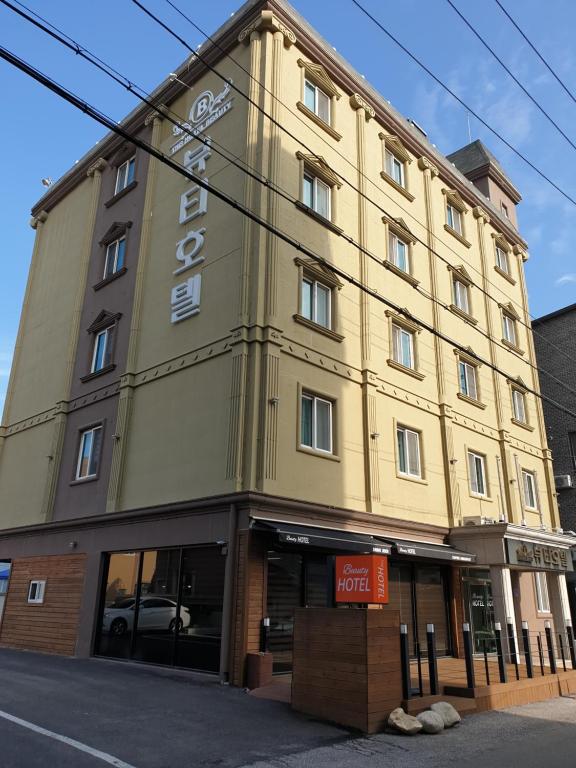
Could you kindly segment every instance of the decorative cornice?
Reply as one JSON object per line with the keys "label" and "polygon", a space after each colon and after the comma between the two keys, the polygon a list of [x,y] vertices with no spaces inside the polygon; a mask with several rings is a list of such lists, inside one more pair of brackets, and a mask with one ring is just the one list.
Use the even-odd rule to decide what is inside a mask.
{"label": "decorative cornice", "polygon": [[516,255],[521,257],[523,262],[525,262],[528,260],[529,256],[527,252],[517,244],[516,243],[513,247],[513,253]]}
{"label": "decorative cornice", "polygon": [[297,38],[292,30],[281,22],[279,18],[270,10],[264,10],[253,22],[241,30],[238,36],[238,42],[244,42],[249,43],[251,34],[255,31],[259,32],[263,31],[280,32],[284,38],[284,44],[287,48],[296,43]]}
{"label": "decorative cornice", "polygon": [[46,211],[42,211],[36,216],[31,217],[29,224],[32,228],[36,230],[38,226],[46,221],[48,217],[48,213]]}
{"label": "decorative cornice", "polygon": [[342,182],[339,177],[330,167],[323,157],[310,154],[305,154],[299,151],[296,152],[296,157],[312,170],[329,185],[339,188],[342,186]]}
{"label": "decorative cornice", "polygon": [[484,224],[488,224],[492,221],[489,216],[485,210],[480,206],[475,206],[472,210],[474,217]]}
{"label": "decorative cornice", "polygon": [[355,93],[350,96],[349,102],[351,107],[355,110],[363,109],[365,113],[365,117],[367,121],[375,117],[375,111],[373,107],[364,100],[360,94]]}
{"label": "decorative cornice", "polygon": [[455,207],[462,213],[467,213],[468,209],[464,200],[457,190],[446,188],[442,188],[442,194],[446,196],[447,201],[451,203]]}
{"label": "decorative cornice", "polygon": [[396,218],[386,215],[382,217],[383,223],[387,224],[390,230],[399,236],[413,243],[418,241],[411,231],[403,218],[400,217]]}
{"label": "decorative cornice", "polygon": [[109,228],[99,242],[99,246],[106,246],[118,239],[132,226],[132,221],[126,221],[124,222],[114,222]]}
{"label": "decorative cornice", "polygon": [[306,75],[320,87],[330,96],[339,99],[341,94],[327,71],[322,65],[313,63],[300,58],[297,61],[299,67],[303,68]]}
{"label": "decorative cornice", "polygon": [[108,165],[107,161],[101,157],[88,167],[86,174],[88,177],[92,177],[97,173],[101,173],[105,170]]}
{"label": "decorative cornice", "polygon": [[439,171],[438,167],[431,162],[427,157],[421,156],[418,160],[418,166],[420,170],[425,171],[430,171],[431,176],[435,177],[439,175]]}
{"label": "decorative cornice", "polygon": [[386,134],[381,131],[378,135],[383,142],[385,148],[387,148],[401,160],[407,163],[411,163],[412,159],[410,155],[399,138],[392,134]]}
{"label": "decorative cornice", "polygon": [[159,104],[157,109],[149,113],[146,117],[143,124],[147,127],[156,120],[162,121],[165,117],[166,113],[170,111],[168,107],[164,104]]}

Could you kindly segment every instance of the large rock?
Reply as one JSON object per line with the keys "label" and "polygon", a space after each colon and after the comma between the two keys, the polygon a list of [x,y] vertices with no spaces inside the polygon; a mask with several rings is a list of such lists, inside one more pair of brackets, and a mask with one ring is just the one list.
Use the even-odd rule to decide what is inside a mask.
{"label": "large rock", "polygon": [[431,734],[437,734],[444,730],[444,720],[442,716],[436,712],[428,710],[420,713],[417,715],[417,719],[421,724],[424,733]]}
{"label": "large rock", "polygon": [[461,717],[455,708],[449,702],[436,702],[430,706],[431,711],[436,713],[442,717],[445,727],[449,728],[461,722]]}
{"label": "large rock", "polygon": [[395,708],[390,714],[388,720],[388,726],[393,729],[401,733],[408,735],[414,735],[420,732],[424,728],[417,718],[405,713],[402,708]]}

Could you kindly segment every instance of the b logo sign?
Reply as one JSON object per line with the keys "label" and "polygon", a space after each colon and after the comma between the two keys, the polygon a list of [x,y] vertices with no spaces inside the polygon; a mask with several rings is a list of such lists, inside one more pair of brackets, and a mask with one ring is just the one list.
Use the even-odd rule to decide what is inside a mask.
{"label": "b logo sign", "polygon": [[189,118],[192,123],[197,123],[205,117],[209,111],[214,101],[214,97],[211,91],[205,91],[195,100],[190,111]]}
{"label": "b logo sign", "polygon": [[388,581],[388,561],[386,556],[371,554],[373,555],[336,556],[336,602],[359,603],[370,603],[387,604],[389,600]]}

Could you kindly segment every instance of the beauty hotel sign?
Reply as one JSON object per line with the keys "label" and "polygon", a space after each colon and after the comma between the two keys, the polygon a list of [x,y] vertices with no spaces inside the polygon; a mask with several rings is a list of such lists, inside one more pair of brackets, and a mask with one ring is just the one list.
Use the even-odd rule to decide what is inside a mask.
{"label": "beauty hotel sign", "polygon": [[335,588],[336,602],[353,603],[385,604],[389,603],[388,574],[388,560],[386,556],[372,554],[368,555],[336,556],[335,570],[336,568]]}

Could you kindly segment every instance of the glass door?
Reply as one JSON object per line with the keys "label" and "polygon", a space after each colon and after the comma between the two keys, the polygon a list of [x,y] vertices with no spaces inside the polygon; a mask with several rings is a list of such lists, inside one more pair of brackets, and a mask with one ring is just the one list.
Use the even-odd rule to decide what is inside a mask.
{"label": "glass door", "polygon": [[494,613],[494,605],[491,587],[491,583],[488,581],[464,580],[466,607],[466,615],[472,631],[475,653],[482,653],[486,650],[491,653],[496,651],[494,625],[495,620]]}

